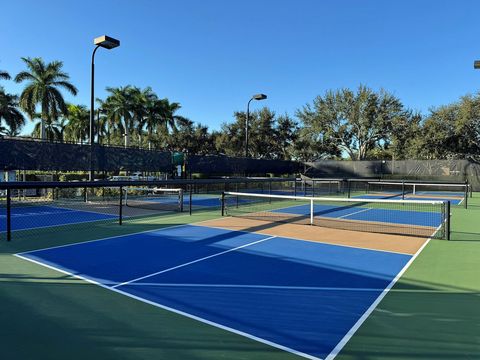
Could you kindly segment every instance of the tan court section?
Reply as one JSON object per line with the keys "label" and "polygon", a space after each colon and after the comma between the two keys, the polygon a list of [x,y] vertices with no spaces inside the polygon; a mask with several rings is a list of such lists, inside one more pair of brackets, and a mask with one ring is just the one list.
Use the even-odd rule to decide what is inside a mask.
{"label": "tan court section", "polygon": [[427,238],[372,233],[342,230],[305,225],[270,223],[264,221],[249,219],[224,217],[226,218],[222,218],[203,222],[197,225],[223,228],[231,230],[254,232],[264,234],[332,244],[352,246],[354,247],[395,252],[414,255],[425,242]]}

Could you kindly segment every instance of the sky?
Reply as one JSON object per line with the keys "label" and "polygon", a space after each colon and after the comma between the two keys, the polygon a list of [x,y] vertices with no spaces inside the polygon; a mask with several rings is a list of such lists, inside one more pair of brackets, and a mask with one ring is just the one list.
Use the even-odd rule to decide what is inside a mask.
{"label": "sky", "polygon": [[[66,101],[88,105],[90,97],[90,64],[94,38],[105,34],[121,40],[121,47],[112,50],[98,49],[96,59],[95,97],[106,97],[105,87],[132,85],[142,87],[151,86],[159,96],[181,104],[179,114],[217,130],[223,122],[232,122],[234,111],[244,111],[251,96],[257,93],[267,93],[268,99],[251,105],[252,110],[267,106],[278,114],[294,115],[297,110],[328,90],[347,87],[354,89],[363,84],[377,90],[383,88],[400,98],[406,107],[427,114],[430,108],[454,102],[464,95],[477,92],[480,85],[480,71],[473,71],[473,61],[480,58],[480,27],[478,23],[480,1],[471,0],[246,0],[25,0],[0,0],[0,69],[8,71],[13,76],[25,68],[20,57],[41,57],[46,61],[61,60],[73,84],[80,90],[76,98],[65,93]],[[13,93],[21,93],[23,84],[0,80],[0,86]],[[23,132],[33,129],[30,123]]]}

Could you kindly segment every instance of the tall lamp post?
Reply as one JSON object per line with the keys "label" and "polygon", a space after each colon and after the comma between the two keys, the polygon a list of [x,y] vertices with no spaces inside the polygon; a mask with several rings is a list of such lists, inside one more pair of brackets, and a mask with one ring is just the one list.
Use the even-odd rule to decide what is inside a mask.
{"label": "tall lamp post", "polygon": [[103,35],[94,39],[94,45],[96,45],[93,51],[91,61],[91,84],[90,119],[89,129],[90,149],[90,169],[89,180],[92,181],[94,180],[93,157],[94,131],[94,62],[95,54],[98,48],[101,47],[109,50],[114,48],[120,46],[120,41],[105,35]]}
{"label": "tall lamp post", "polygon": [[248,150],[248,144],[249,126],[249,109],[250,103],[253,99],[258,101],[262,100],[267,99],[267,95],[263,94],[254,94],[248,102],[247,107],[246,119],[245,128],[245,157],[249,157]]}

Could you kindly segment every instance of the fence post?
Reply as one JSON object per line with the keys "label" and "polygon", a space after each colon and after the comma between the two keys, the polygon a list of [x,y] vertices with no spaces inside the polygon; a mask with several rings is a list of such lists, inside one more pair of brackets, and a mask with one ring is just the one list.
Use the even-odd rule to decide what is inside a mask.
{"label": "fence post", "polygon": [[221,216],[225,216],[225,192],[222,192],[221,199]]}
{"label": "fence post", "polygon": [[120,186],[119,207],[119,225],[122,225],[123,206],[123,188],[124,187]]}
{"label": "fence post", "polygon": [[7,241],[11,241],[11,189],[9,188],[7,188],[6,192],[7,190],[6,197],[7,195],[6,204],[6,219]]}
{"label": "fence post", "polygon": [[193,187],[191,183],[189,186],[189,215],[192,215],[192,197]]}

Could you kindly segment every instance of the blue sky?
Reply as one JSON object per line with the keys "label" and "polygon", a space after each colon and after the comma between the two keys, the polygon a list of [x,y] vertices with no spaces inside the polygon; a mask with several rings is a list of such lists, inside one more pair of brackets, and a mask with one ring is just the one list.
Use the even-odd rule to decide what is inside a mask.
{"label": "blue sky", "polygon": [[[473,70],[473,60],[480,57],[479,1],[471,0],[432,1],[428,0],[328,0],[116,0],[93,1],[55,0],[38,1],[16,0],[1,2],[2,18],[0,22],[0,68],[14,75],[24,68],[20,56],[43,57],[46,61],[61,60],[79,91],[78,97],[65,96],[68,101],[87,105],[89,100],[90,59],[94,37],[106,34],[121,40],[121,47],[110,51],[99,49],[96,58],[96,95],[103,98],[105,87],[131,84],[142,87],[151,86],[159,95],[181,103],[181,114],[216,130],[222,122],[233,121],[233,111],[244,110],[251,95],[262,91],[270,97],[261,104],[253,104],[253,108],[266,105],[278,113],[294,115],[296,110],[327,90],[345,87],[355,88],[361,83],[376,89],[385,88],[400,98],[407,107],[427,113],[429,108],[454,101],[464,94],[476,92],[480,83],[480,73]],[[23,87],[10,81],[0,81],[9,92],[19,93]]]}

